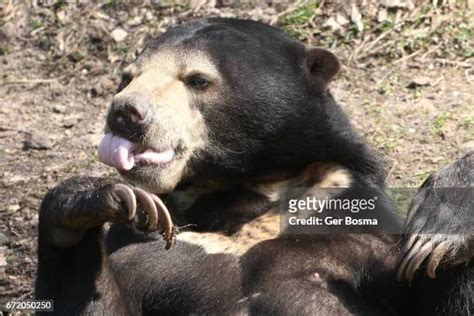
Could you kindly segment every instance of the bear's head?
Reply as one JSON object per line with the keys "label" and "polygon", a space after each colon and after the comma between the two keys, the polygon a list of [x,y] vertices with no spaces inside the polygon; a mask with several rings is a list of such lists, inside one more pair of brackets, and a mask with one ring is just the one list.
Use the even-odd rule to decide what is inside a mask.
{"label": "bear's head", "polygon": [[[346,118],[327,90],[327,84],[340,68],[337,58],[328,50],[308,47],[275,28],[255,21],[213,18],[200,20],[173,28],[149,42],[134,62],[125,69],[118,93],[114,97],[107,116],[106,134],[99,147],[99,157],[102,161],[119,169],[122,175],[130,181],[158,193],[171,191],[180,183],[187,183],[202,179],[226,178],[236,179],[298,169],[316,160],[337,162],[356,167],[374,165],[375,160],[352,130]],[[358,161],[361,156],[369,157]]]}

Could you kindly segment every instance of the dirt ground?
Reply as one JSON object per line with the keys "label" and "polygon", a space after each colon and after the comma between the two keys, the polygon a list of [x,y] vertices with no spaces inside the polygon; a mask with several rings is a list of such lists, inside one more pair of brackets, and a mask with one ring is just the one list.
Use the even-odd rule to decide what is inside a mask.
{"label": "dirt ground", "polygon": [[86,2],[80,5],[59,1],[39,1],[23,2],[10,0],[0,4],[0,278],[0,301],[31,298],[35,273],[38,208],[44,194],[60,180],[78,174],[115,175],[114,171],[98,163],[95,151],[101,136],[106,108],[114,93],[120,71],[151,36],[161,33],[169,26],[200,16],[233,16],[257,19],[283,28],[291,34],[311,44],[331,48],[340,58],[345,67],[332,84],[332,92],[350,116],[356,128],[385,158],[388,172],[387,185],[391,187],[418,187],[430,173],[474,148],[474,44],[472,12],[464,1],[452,1],[409,7],[404,0],[393,6],[345,4],[334,1],[322,5],[312,1],[192,1],[183,5],[161,1],[142,4],[119,1]]}

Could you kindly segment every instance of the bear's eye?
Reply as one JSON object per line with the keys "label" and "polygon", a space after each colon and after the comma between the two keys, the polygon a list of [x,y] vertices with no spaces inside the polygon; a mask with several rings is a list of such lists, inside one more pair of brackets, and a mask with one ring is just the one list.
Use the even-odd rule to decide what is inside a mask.
{"label": "bear's eye", "polygon": [[195,89],[197,89],[201,90],[205,88],[209,85],[209,81],[199,74],[195,74],[190,76],[185,81],[187,85]]}

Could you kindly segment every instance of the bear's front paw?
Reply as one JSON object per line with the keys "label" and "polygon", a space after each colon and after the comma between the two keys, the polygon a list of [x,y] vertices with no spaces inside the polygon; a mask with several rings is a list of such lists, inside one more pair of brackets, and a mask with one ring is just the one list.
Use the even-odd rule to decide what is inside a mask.
{"label": "bear's front paw", "polygon": [[474,256],[474,233],[473,229],[474,225],[474,153],[467,155],[450,165],[431,175],[422,185],[413,199],[409,208],[405,224],[405,236],[403,240],[403,245],[399,258],[398,279],[411,281],[419,267],[424,264],[427,275],[433,278],[439,265],[443,266],[460,264],[469,260]]}
{"label": "bear's front paw", "polygon": [[147,232],[154,231],[160,229],[167,243],[166,249],[170,248],[174,238],[173,222],[167,208],[159,197],[140,188],[136,187],[130,187],[124,184],[119,183],[110,185],[100,190],[100,195],[102,199],[103,210],[108,221],[121,222],[130,222],[134,224],[137,229]]}
{"label": "bear's front paw", "polygon": [[399,266],[397,276],[398,280],[406,280],[411,282],[417,270],[424,264],[427,275],[432,278],[436,277],[435,273],[441,260],[450,261],[453,263],[457,263],[468,260],[469,246],[472,241],[469,241],[469,236],[457,235],[433,234],[412,234],[406,239],[400,254]]}

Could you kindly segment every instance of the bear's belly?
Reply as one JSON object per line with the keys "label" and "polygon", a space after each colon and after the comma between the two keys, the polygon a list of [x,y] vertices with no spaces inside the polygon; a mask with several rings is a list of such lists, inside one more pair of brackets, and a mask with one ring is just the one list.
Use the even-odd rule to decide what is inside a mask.
{"label": "bear's belly", "polygon": [[252,311],[264,313],[307,314],[322,314],[335,311],[339,314],[343,314],[374,309],[356,290],[360,284],[361,267],[369,261],[378,262],[377,270],[390,271],[395,263],[393,245],[371,235],[341,236],[337,239],[332,236],[281,236],[274,239],[263,239],[250,245],[240,244],[235,240],[223,238],[214,233],[201,233],[187,232],[179,235],[175,246],[169,250],[164,250],[164,242],[160,241],[131,244],[116,251],[108,257],[109,267],[112,271],[123,294],[133,310],[141,313],[146,311],[176,313],[207,313],[246,314]]}

